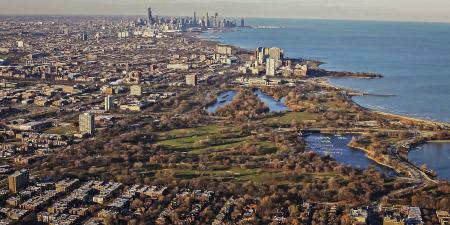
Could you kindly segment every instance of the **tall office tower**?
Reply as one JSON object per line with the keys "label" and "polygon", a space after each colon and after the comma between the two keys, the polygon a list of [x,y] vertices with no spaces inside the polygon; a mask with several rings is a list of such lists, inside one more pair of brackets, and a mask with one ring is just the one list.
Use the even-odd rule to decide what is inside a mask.
{"label": "tall office tower", "polygon": [[79,114],[79,129],[81,134],[85,134],[86,133],[91,135],[95,133],[95,119],[93,114],[89,113]]}
{"label": "tall office tower", "polygon": [[268,54],[269,54],[269,58],[277,60],[282,60],[284,56],[284,51],[280,48],[276,47],[272,47],[271,49],[270,47]]}
{"label": "tall office tower", "polygon": [[245,27],[245,23],[244,19],[241,19],[241,25],[239,26],[244,27]]}
{"label": "tall office tower", "polygon": [[276,62],[275,59],[269,58],[268,60],[267,58],[266,65],[266,75],[275,76],[275,70],[276,64],[275,66]]}
{"label": "tall office tower", "polygon": [[151,24],[153,23],[153,19],[152,10],[151,8],[148,8],[148,23]]}
{"label": "tall office tower", "polygon": [[206,18],[206,27],[209,27],[210,25],[210,20],[209,22],[210,17],[209,19],[209,14],[207,11]]}
{"label": "tall office tower", "polygon": [[197,25],[197,16],[195,11],[194,13],[193,24],[196,25]]}
{"label": "tall office tower", "polygon": [[218,27],[218,19],[219,15],[216,11],[214,18],[214,27]]}
{"label": "tall office tower", "polygon": [[17,171],[13,174],[9,176],[8,177],[8,182],[9,190],[12,192],[16,193],[20,190],[25,188],[27,185],[29,181],[29,174],[27,170],[19,170],[21,171]]}
{"label": "tall office tower", "polygon": [[113,107],[114,109],[114,97],[110,95],[106,96],[108,97],[105,97],[104,107],[105,111],[108,111],[112,109]]}
{"label": "tall office tower", "polygon": [[265,53],[265,48],[263,47],[259,47],[255,50],[255,54],[254,55],[259,64],[264,64],[262,63],[266,62],[267,56]]}

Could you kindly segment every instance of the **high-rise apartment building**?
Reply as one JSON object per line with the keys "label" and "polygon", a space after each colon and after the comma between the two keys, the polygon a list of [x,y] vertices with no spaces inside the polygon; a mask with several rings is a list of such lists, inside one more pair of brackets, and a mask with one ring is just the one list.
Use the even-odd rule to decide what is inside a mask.
{"label": "high-rise apartment building", "polygon": [[106,97],[105,98],[104,107],[105,111],[108,111],[112,109],[113,107],[114,109],[114,101],[113,103],[114,99],[113,96],[109,95]]}
{"label": "high-rise apartment building", "polygon": [[260,65],[261,64],[262,64],[267,61],[266,60],[268,57],[269,56],[265,53],[268,52],[267,48],[262,47],[258,47],[255,51],[255,57]]}
{"label": "high-rise apartment building", "polygon": [[268,60],[267,58],[266,65],[266,75],[275,76],[276,62],[276,60],[271,58],[269,58]]}
{"label": "high-rise apartment building", "polygon": [[17,171],[13,174],[9,176],[8,177],[8,182],[9,190],[12,192],[16,193],[22,189],[24,189],[27,185],[29,181],[29,174],[27,170],[19,170],[21,171]]}
{"label": "high-rise apartment building", "polygon": [[81,134],[89,134],[91,135],[95,133],[95,118],[93,114],[89,113],[79,114],[79,130]]}
{"label": "high-rise apartment building", "polygon": [[277,60],[282,60],[284,57],[284,52],[281,48],[275,47],[273,47],[269,49],[269,58]]}

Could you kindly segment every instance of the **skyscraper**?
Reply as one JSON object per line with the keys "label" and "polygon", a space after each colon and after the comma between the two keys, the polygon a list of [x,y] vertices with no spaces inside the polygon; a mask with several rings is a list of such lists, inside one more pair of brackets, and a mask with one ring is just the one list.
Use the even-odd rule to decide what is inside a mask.
{"label": "skyscraper", "polygon": [[17,171],[13,174],[9,176],[8,177],[8,182],[9,190],[12,192],[16,193],[20,190],[26,187],[29,181],[29,174],[27,170],[20,170],[22,171]]}
{"label": "skyscraper", "polygon": [[255,52],[255,57],[257,60],[259,64],[264,64],[262,63],[266,62],[267,56],[266,52],[266,48],[262,47],[258,47]]}
{"label": "skyscraper", "polygon": [[277,47],[273,47],[269,49],[269,58],[277,60],[282,60],[284,56],[284,53],[283,49]]}
{"label": "skyscraper", "polygon": [[239,26],[244,27],[245,27],[245,23],[244,19],[241,19],[241,25]]}
{"label": "skyscraper", "polygon": [[194,12],[193,24],[196,25],[197,25],[197,19],[196,12]]}
{"label": "skyscraper", "polygon": [[148,23],[151,24],[153,23],[152,9],[150,8],[148,8]]}
{"label": "skyscraper", "polygon": [[266,65],[266,75],[275,76],[275,70],[276,64],[275,66],[276,62],[275,59],[269,58],[268,60],[267,58]]}
{"label": "skyscraper", "polygon": [[105,107],[104,105],[105,111],[109,111],[110,110],[114,107],[114,103],[113,100],[114,100],[113,96],[109,95],[106,97],[105,98]]}
{"label": "skyscraper", "polygon": [[86,134],[86,133],[91,135],[95,133],[95,119],[93,114],[89,113],[79,114],[79,129],[81,134]]}
{"label": "skyscraper", "polygon": [[218,19],[219,15],[216,11],[214,18],[214,22],[213,26],[216,27],[218,27]]}

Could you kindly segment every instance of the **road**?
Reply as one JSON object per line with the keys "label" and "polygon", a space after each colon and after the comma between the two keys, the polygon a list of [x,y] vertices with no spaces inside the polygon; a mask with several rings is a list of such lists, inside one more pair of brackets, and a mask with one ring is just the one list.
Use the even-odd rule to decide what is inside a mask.
{"label": "road", "polygon": [[[403,160],[398,154],[398,150],[401,148],[410,146],[415,143],[415,138],[409,139],[397,142],[395,145],[391,146],[390,150],[391,156],[395,157],[397,161],[401,164],[401,166],[409,175],[409,179],[413,185],[409,187],[401,189],[392,192],[387,196],[398,197],[408,194],[414,191],[422,189],[432,185],[438,184],[440,181],[435,180],[429,176],[423,171],[419,169],[416,165],[408,161]],[[421,134],[420,138],[428,135],[426,134]]]}

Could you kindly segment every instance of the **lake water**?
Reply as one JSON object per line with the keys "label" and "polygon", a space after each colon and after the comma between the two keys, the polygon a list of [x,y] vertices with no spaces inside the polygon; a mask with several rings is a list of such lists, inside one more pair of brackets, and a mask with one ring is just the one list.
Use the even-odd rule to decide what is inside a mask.
{"label": "lake water", "polygon": [[226,91],[219,94],[217,98],[215,103],[207,108],[207,112],[212,113],[216,112],[217,109],[221,107],[223,107],[231,102],[237,93],[237,92],[233,90],[228,90],[230,91]]}
{"label": "lake water", "polygon": [[365,152],[355,149],[348,147],[348,143],[352,140],[353,135],[343,135],[339,136],[335,135],[321,134],[317,133],[317,134],[308,135],[305,139],[307,145],[306,148],[311,150],[321,155],[327,155],[333,157],[337,161],[344,164],[349,165],[356,168],[364,169],[370,166],[374,166],[377,170],[389,176],[395,176],[396,172],[389,168],[382,166],[378,164],[374,161],[368,158]]}
{"label": "lake water", "polygon": [[259,46],[277,46],[283,48],[287,57],[297,57],[320,60],[326,63],[323,67],[332,70],[362,72],[375,72],[385,76],[381,79],[332,79],[332,82],[338,85],[377,94],[392,94],[396,97],[384,97],[366,96],[353,98],[358,103],[368,108],[417,117],[450,122],[450,24],[438,23],[386,22],[352,21],[306,20],[282,19],[247,19],[246,24],[251,25],[264,25],[285,27],[280,29],[243,29],[237,32],[214,33],[204,35],[219,36],[219,41],[252,50]]}
{"label": "lake water", "polygon": [[445,180],[450,181],[450,143],[427,143],[411,150],[408,155],[409,160],[419,166],[426,164],[428,168],[433,170],[437,172],[437,178]]}
{"label": "lake water", "polygon": [[[219,36],[219,41],[252,50],[260,46],[276,46],[284,48],[286,57],[297,57],[320,60],[326,63],[322,67],[331,70],[361,72],[375,72],[383,75],[383,79],[357,79],[347,78],[330,80],[337,85],[377,94],[392,94],[396,97],[384,97],[366,96],[353,98],[357,103],[373,109],[428,119],[450,122],[450,24],[438,23],[351,21],[306,20],[272,19],[247,19],[246,23],[250,25],[264,25],[285,27],[280,29],[243,29],[237,32],[232,32],[205,34],[205,36]],[[437,171],[439,178],[450,180],[450,151],[448,143],[430,143],[423,146],[421,150],[412,150],[409,154],[409,159],[419,165],[426,163],[430,169]],[[364,167],[375,163],[365,157],[364,152],[350,149],[348,157],[335,156],[338,161],[356,166]],[[347,143],[342,143],[344,150]]]}
{"label": "lake water", "polygon": [[266,94],[260,90],[259,89],[254,92],[265,105],[269,107],[270,112],[278,112],[287,111],[290,109],[283,103],[285,102],[285,98],[283,97],[278,101],[276,100],[272,97]]}

